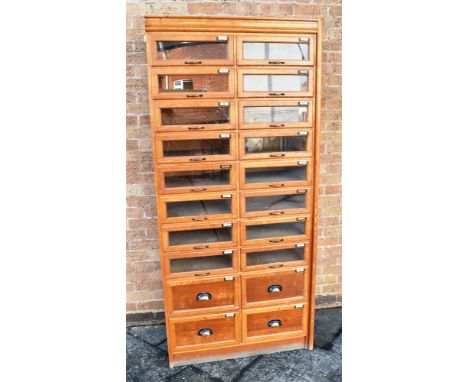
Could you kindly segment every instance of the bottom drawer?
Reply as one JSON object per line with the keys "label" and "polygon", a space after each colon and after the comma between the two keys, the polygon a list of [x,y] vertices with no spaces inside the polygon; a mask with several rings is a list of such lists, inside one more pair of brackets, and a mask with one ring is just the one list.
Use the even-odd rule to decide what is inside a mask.
{"label": "bottom drawer", "polygon": [[224,314],[217,314],[202,316],[172,319],[169,319],[169,327],[170,345],[172,351],[182,351],[196,349],[205,347],[209,348],[217,346],[222,346],[239,343],[241,334],[240,331],[241,318],[239,313],[226,313]]}
{"label": "bottom drawer", "polygon": [[251,309],[243,311],[243,342],[247,342],[271,339],[283,338],[297,336],[306,335],[307,331],[308,304],[296,304],[294,305],[280,306],[272,308]]}

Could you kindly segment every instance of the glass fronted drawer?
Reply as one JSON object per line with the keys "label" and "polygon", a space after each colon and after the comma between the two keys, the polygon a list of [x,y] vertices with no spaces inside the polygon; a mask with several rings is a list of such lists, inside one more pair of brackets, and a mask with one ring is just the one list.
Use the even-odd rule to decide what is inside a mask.
{"label": "glass fronted drawer", "polygon": [[228,193],[211,194],[213,193],[205,194],[176,195],[166,196],[160,196],[158,205],[159,219],[161,219],[161,223],[172,223],[193,222],[236,219],[238,214],[237,209],[237,193]]}
{"label": "glass fronted drawer", "polygon": [[304,266],[308,262],[310,251],[310,246],[308,242],[300,242],[300,243],[273,245],[254,247],[246,247],[241,249],[241,270],[246,271],[275,269],[279,268]]}
{"label": "glass fronted drawer", "polygon": [[283,128],[310,128],[314,126],[314,117],[313,113],[314,107],[314,100],[264,100],[260,101],[242,100],[238,102],[239,108],[239,129],[260,129]]}
{"label": "glass fronted drawer", "polygon": [[313,137],[312,130],[308,129],[296,130],[282,129],[280,130],[270,130],[242,132],[239,134],[240,146],[240,159],[257,159],[280,158],[291,158],[312,157]]}
{"label": "glass fronted drawer", "polygon": [[272,68],[238,69],[238,97],[312,97],[314,93],[314,83],[313,79],[314,73],[313,68]]}
{"label": "glass fronted drawer", "polygon": [[284,160],[280,161],[262,161],[240,162],[240,189],[252,189],[275,188],[305,186],[311,185],[312,179],[312,174],[313,170],[310,161],[306,160]]}
{"label": "glass fronted drawer", "polygon": [[156,138],[155,142],[156,148],[156,155],[158,163],[171,163],[204,162],[212,161],[233,160],[237,158],[237,138],[235,133],[200,132],[202,133],[187,133],[183,134],[167,133],[156,134]]}
{"label": "glass fronted drawer", "polygon": [[173,65],[178,66],[217,65],[233,65],[233,37],[229,35],[224,35],[204,33],[171,33],[157,32],[159,33],[148,33],[151,56],[151,66],[169,66]]}
{"label": "glass fronted drawer", "polygon": [[223,101],[213,100],[199,100],[195,101],[187,100],[180,100],[176,102],[168,100],[160,100],[158,101],[153,101],[154,127],[154,131],[191,131],[200,131],[236,129],[236,119],[235,106],[233,102],[222,100]]}
{"label": "glass fronted drawer", "polygon": [[183,252],[169,253],[165,255],[166,265],[166,277],[170,278],[201,277],[238,272],[238,253],[237,249],[226,249],[226,250],[203,252]]}
{"label": "glass fronted drawer", "polygon": [[302,216],[298,217],[284,217],[272,219],[263,219],[240,220],[240,234],[241,246],[250,245],[276,244],[303,241],[308,241],[311,234],[311,226],[309,216]]}
{"label": "glass fronted drawer", "polygon": [[158,188],[160,194],[191,193],[226,191],[237,189],[237,164],[234,162],[226,163],[200,163],[158,166],[155,171],[157,176]]}
{"label": "glass fronted drawer", "polygon": [[151,68],[152,99],[192,99],[215,98],[232,98],[234,95],[234,84],[233,69],[227,68],[210,67],[190,68],[155,68]]}
{"label": "glass fronted drawer", "polygon": [[310,188],[295,188],[288,189],[253,191],[244,191],[240,193],[240,216],[244,218],[267,216],[276,216],[298,214],[308,214],[311,210],[311,195]]}
{"label": "glass fronted drawer", "polygon": [[242,35],[237,37],[237,65],[263,65],[280,66],[284,65],[305,66],[314,65],[315,55],[315,35],[291,36],[292,35],[277,36],[272,36]]}
{"label": "glass fronted drawer", "polygon": [[194,250],[227,249],[237,246],[237,222],[225,222],[221,223],[197,223],[196,225],[180,224],[163,225],[161,231],[161,244],[162,250],[171,251],[181,251],[185,250],[190,251]]}

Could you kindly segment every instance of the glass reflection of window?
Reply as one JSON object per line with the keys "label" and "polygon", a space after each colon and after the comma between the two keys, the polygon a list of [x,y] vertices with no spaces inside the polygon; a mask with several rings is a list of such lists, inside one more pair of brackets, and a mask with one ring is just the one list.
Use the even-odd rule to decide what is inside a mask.
{"label": "glass reflection of window", "polygon": [[262,60],[275,59],[298,60],[308,60],[308,44],[304,43],[282,43],[260,42],[245,42],[243,45],[243,59],[255,59]]}

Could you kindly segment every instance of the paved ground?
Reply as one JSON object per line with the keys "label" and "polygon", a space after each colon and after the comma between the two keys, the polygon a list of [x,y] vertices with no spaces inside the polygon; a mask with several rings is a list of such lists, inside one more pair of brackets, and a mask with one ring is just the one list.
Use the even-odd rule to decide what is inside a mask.
{"label": "paved ground", "polygon": [[163,381],[172,382],[176,381],[197,382],[226,382],[230,381],[281,382],[286,381],[303,382],[307,381],[318,382],[341,382],[341,354],[342,350],[341,319],[341,308],[323,309],[316,311],[315,334],[315,349],[311,352],[305,349],[237,359],[170,368],[168,367],[167,346],[164,326],[146,326],[127,328],[127,382],[158,382]]}

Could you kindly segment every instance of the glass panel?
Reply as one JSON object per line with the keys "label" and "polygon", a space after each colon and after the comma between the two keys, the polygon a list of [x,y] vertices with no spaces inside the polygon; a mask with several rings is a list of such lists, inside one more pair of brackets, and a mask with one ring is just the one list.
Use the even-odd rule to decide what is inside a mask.
{"label": "glass panel", "polygon": [[172,92],[226,92],[229,90],[228,75],[208,74],[182,74],[178,75],[158,75],[159,87],[159,91],[163,93]]}
{"label": "glass panel", "polygon": [[224,227],[222,228],[216,228],[200,229],[183,231],[179,231],[169,232],[169,246],[185,245],[198,244],[212,243],[227,242],[232,241],[232,227]]}
{"label": "glass panel", "polygon": [[288,209],[305,208],[305,198],[306,194],[291,194],[287,195],[274,195],[268,196],[246,197],[246,212],[259,211],[264,211],[281,210]]}
{"label": "glass panel", "polygon": [[308,75],[289,75],[283,74],[279,75],[273,74],[260,74],[258,75],[248,74],[243,75],[243,85],[244,91],[291,91],[304,92],[308,91]]}
{"label": "glass panel", "polygon": [[218,170],[203,170],[183,171],[167,172],[164,174],[165,188],[189,187],[193,186],[197,187],[202,186],[209,186],[230,185],[230,169],[220,169]]}
{"label": "glass panel", "polygon": [[305,222],[288,222],[286,223],[278,223],[257,225],[247,226],[246,230],[247,232],[247,240],[260,239],[267,238],[280,237],[284,237],[300,235],[304,235],[305,231]]}
{"label": "glass panel", "polygon": [[193,271],[210,270],[228,268],[232,268],[232,255],[221,255],[217,256],[210,256],[191,258],[171,259],[170,262],[171,273],[188,272]]}
{"label": "glass panel", "polygon": [[205,124],[225,124],[230,122],[229,107],[203,107],[199,108],[161,108],[161,125],[174,125]]}
{"label": "glass panel", "polygon": [[228,155],[230,152],[230,139],[197,139],[195,140],[183,140],[163,141],[163,155],[166,157],[192,156],[219,155]]}
{"label": "glass panel", "polygon": [[306,174],[306,166],[285,166],[283,167],[275,167],[253,168],[246,168],[246,183],[262,183],[288,181],[302,181],[307,179]]}
{"label": "glass panel", "polygon": [[227,214],[231,214],[231,199],[213,199],[209,200],[198,200],[192,201],[170,202],[166,202],[167,210],[167,217],[182,217],[191,216],[206,215]]}
{"label": "glass panel", "polygon": [[300,248],[292,248],[276,250],[272,250],[259,252],[255,252],[247,253],[247,266],[251,266],[260,265],[278,262],[285,262],[300,261],[304,260],[304,247]]}
{"label": "glass panel", "polygon": [[308,60],[309,55],[308,50],[309,46],[308,43],[282,43],[260,42],[243,42],[243,59],[254,59],[263,60],[272,59],[295,60]]}
{"label": "glass panel", "polygon": [[245,150],[246,154],[262,153],[281,152],[288,152],[307,151],[307,136],[291,136],[281,137],[277,137],[248,137],[244,139],[245,146]]}
{"label": "glass panel", "polygon": [[307,122],[307,113],[308,109],[307,106],[273,106],[269,107],[245,107],[243,111],[244,113],[244,123],[248,124],[259,123],[278,123]]}
{"label": "glass panel", "polygon": [[225,42],[212,42],[198,41],[194,42],[186,41],[158,41],[156,44],[158,60],[176,60],[211,59],[227,59],[228,54],[227,43]]}

